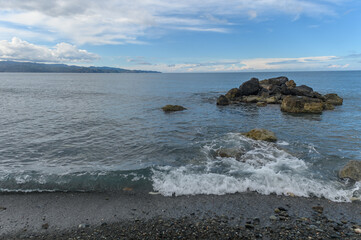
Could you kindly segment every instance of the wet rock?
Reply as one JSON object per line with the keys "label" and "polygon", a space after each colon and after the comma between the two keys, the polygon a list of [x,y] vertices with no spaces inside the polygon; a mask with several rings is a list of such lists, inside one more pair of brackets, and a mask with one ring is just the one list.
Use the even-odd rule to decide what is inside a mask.
{"label": "wet rock", "polygon": [[82,229],[90,227],[90,225],[85,223],[81,223],[83,224],[79,224],[78,227],[80,229]]}
{"label": "wet rock", "polygon": [[323,109],[323,102],[319,99],[306,97],[302,96],[303,97],[291,96],[286,96],[282,101],[281,107],[281,111],[293,113],[322,113]]}
{"label": "wet rock", "polygon": [[322,214],[323,212],[323,207],[321,206],[316,206],[312,207],[313,210],[317,212]]}
{"label": "wet rock", "polygon": [[46,223],[42,225],[42,229],[48,229],[49,228],[49,224],[47,223]]}
{"label": "wet rock", "polygon": [[187,109],[182,106],[178,105],[167,105],[163,107],[162,106],[162,110],[165,112],[169,112],[180,111],[186,110]]}
{"label": "wet rock", "polygon": [[259,81],[257,78],[252,78],[252,79],[243,83],[239,88],[241,94],[246,96],[253,95],[258,93],[260,88]]}
{"label": "wet rock", "polygon": [[336,94],[334,93],[330,93],[332,94],[328,94],[324,95],[324,96],[326,103],[329,103],[333,105],[342,105],[343,103],[343,99]]}
{"label": "wet rock", "polygon": [[273,221],[279,220],[278,219],[276,216],[272,215],[268,218]]}
{"label": "wet rock", "polygon": [[229,100],[226,96],[222,95],[217,99],[217,105],[219,105],[223,106],[228,105],[230,104]]}
{"label": "wet rock", "polygon": [[240,160],[243,154],[244,154],[241,150],[233,148],[222,148],[218,150],[217,150],[216,154],[219,156],[223,158],[235,158],[236,160]]}
{"label": "wet rock", "polygon": [[252,130],[244,134],[245,136],[255,140],[259,140],[273,142],[277,141],[277,139],[274,133],[268,130],[264,129],[252,129]]}
{"label": "wet rock", "polygon": [[241,93],[240,89],[236,88],[232,88],[234,89],[229,90],[225,96],[228,99],[232,101],[235,100],[241,96]]}
{"label": "wet rock", "polygon": [[339,172],[339,177],[342,178],[347,178],[351,179],[355,181],[361,181],[361,161],[350,160]]}
{"label": "wet rock", "polygon": [[256,105],[259,107],[263,107],[267,106],[267,102],[258,102]]}

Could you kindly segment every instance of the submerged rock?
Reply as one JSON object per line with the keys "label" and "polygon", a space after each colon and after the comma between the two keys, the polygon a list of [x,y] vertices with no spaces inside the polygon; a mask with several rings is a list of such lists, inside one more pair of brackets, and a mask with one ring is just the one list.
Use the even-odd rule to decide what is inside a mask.
{"label": "submerged rock", "polygon": [[229,99],[225,96],[223,95],[221,95],[217,100],[217,105],[226,106],[224,105],[229,105],[230,103]]}
{"label": "submerged rock", "polygon": [[257,129],[252,129],[252,130],[244,134],[245,136],[255,140],[259,140],[273,142],[277,141],[277,139],[274,133],[268,130],[264,129],[259,129],[255,128]]}
{"label": "submerged rock", "polygon": [[343,103],[343,99],[336,94],[334,93],[330,93],[332,94],[327,94],[324,96],[326,103],[328,103],[334,105],[342,105]]}
{"label": "submerged rock", "polygon": [[260,88],[259,81],[257,78],[252,78],[252,79],[243,83],[239,88],[241,95],[247,96],[249,95],[253,95],[258,93]]}
{"label": "submerged rock", "polygon": [[169,112],[180,111],[185,110],[187,109],[182,106],[178,105],[167,105],[163,107],[162,106],[162,110],[165,112]]}
{"label": "submerged rock", "polygon": [[339,177],[342,178],[347,178],[351,179],[355,181],[361,181],[361,161],[350,160],[339,172]]}
{"label": "submerged rock", "polygon": [[323,102],[319,99],[302,96],[303,97],[293,96],[286,96],[283,100],[281,106],[281,111],[293,113],[322,113],[323,109]]}
{"label": "submerged rock", "polygon": [[222,148],[218,150],[217,149],[216,154],[219,156],[223,158],[235,158],[236,160],[240,160],[242,155],[244,154],[241,150],[233,148]]}

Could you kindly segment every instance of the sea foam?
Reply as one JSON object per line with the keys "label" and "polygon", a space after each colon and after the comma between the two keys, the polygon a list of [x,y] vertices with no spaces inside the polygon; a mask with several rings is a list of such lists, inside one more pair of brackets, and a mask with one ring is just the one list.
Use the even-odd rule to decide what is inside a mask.
{"label": "sea foam", "polygon": [[[212,194],[219,195],[230,193],[253,191],[263,194],[292,195],[306,197],[323,197],[336,202],[348,202],[352,199],[359,198],[360,181],[350,187],[341,181],[321,178],[310,169],[312,163],[307,163],[303,160],[296,157],[281,148],[284,144],[278,144],[251,140],[239,134],[231,133],[223,138],[206,145],[200,150],[204,155],[204,160],[196,164],[190,164],[179,167],[166,166],[154,168],[152,178],[153,184],[153,188],[165,196],[178,195]],[[223,147],[230,147],[243,152],[241,158],[237,160],[231,157],[218,157],[216,151]]]}

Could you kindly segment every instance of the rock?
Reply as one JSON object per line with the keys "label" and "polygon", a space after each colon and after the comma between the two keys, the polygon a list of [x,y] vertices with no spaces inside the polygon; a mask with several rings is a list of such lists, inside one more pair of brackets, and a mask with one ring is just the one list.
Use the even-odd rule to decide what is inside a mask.
{"label": "rock", "polygon": [[235,158],[237,160],[241,159],[241,157],[243,154],[243,152],[241,150],[233,148],[222,148],[218,150],[217,149],[216,154],[219,156],[223,158]]}
{"label": "rock", "polygon": [[267,102],[257,102],[256,106],[257,105],[259,107],[263,107],[267,106]]}
{"label": "rock", "polygon": [[84,223],[80,224],[79,224],[78,228],[83,229],[83,228],[87,228],[91,225]]}
{"label": "rock", "polygon": [[225,96],[227,98],[232,101],[232,100],[236,100],[237,98],[241,96],[241,92],[238,88],[234,88],[230,90],[229,90]]}
{"label": "rock", "polygon": [[323,106],[324,110],[334,110],[335,108],[335,106],[329,103],[325,102]]}
{"label": "rock", "polygon": [[285,84],[281,85],[280,89],[281,89],[280,93],[283,95],[291,95],[291,88],[289,87]]}
{"label": "rock", "polygon": [[286,83],[288,80],[288,78],[283,76],[281,76],[279,77],[267,79],[260,81],[260,84],[263,85],[276,85],[281,86],[281,85]]}
{"label": "rock", "polygon": [[49,224],[47,223],[46,223],[42,225],[42,229],[48,229],[49,228]]}
{"label": "rock", "polygon": [[255,103],[259,102],[263,100],[262,96],[254,95],[250,95],[248,96],[244,96],[242,97],[242,101],[248,103]]}
{"label": "rock", "polygon": [[332,94],[328,94],[324,95],[324,96],[326,103],[329,103],[333,105],[342,105],[343,103],[343,99],[336,94],[334,93],[330,93]]}
{"label": "rock", "polygon": [[307,97],[287,96],[283,99],[281,106],[281,111],[293,113],[322,113],[323,107],[323,102],[319,99],[311,98]]}
{"label": "rock", "polygon": [[277,104],[278,102],[278,98],[276,96],[273,96],[266,98],[266,103],[269,104]]}
{"label": "rock", "polygon": [[339,172],[339,177],[342,178],[347,178],[351,179],[355,181],[361,181],[361,161],[350,160]]}
{"label": "rock", "polygon": [[361,234],[361,228],[355,228],[354,231],[355,233],[360,234]]}
{"label": "rock", "polygon": [[257,78],[252,78],[252,79],[243,83],[239,88],[240,92],[241,90],[241,95],[250,96],[248,95],[253,95],[258,93],[260,88],[259,81]]}
{"label": "rock", "polygon": [[165,112],[169,112],[180,111],[185,110],[187,109],[182,106],[176,105],[167,105],[163,107],[162,106],[162,110]]}
{"label": "rock", "polygon": [[217,100],[217,105],[226,106],[224,105],[229,105],[230,103],[227,97],[223,95],[221,95]]}
{"label": "rock", "polygon": [[272,215],[268,218],[273,221],[279,220],[278,219],[276,216]]}
{"label": "rock", "polygon": [[294,95],[299,96],[303,96],[312,97],[313,90],[312,88],[305,85],[300,85],[302,86],[298,86],[290,89],[291,94]]}
{"label": "rock", "polygon": [[291,81],[287,81],[285,84],[288,88],[292,88],[296,87],[296,82],[295,84],[294,80],[289,80]]}
{"label": "rock", "polygon": [[323,213],[323,207],[321,206],[315,206],[311,208],[313,209],[313,210],[319,213]]}
{"label": "rock", "polygon": [[252,130],[244,134],[245,136],[255,140],[259,140],[273,142],[277,141],[277,139],[274,133],[268,130],[264,129],[252,129]]}

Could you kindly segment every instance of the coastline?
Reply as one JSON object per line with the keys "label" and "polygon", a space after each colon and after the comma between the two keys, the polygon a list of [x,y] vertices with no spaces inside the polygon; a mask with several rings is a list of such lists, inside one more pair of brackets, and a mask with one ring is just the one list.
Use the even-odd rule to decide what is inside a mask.
{"label": "coastline", "polygon": [[[158,195],[152,195],[142,192],[126,191],[122,192],[92,193],[4,193],[0,195],[0,238],[5,239],[31,238],[36,239],[52,239],[75,236],[85,234],[90,236],[95,232],[101,231],[116,233],[116,229],[138,228],[144,229],[158,221],[167,222],[168,220],[182,222],[188,226],[195,222],[200,226],[213,226],[208,220],[227,219],[224,228],[237,229],[240,233],[260,229],[268,229],[291,226],[301,219],[308,219],[309,224],[314,226],[313,221],[327,226],[340,225],[349,236],[338,235],[344,239],[352,239],[361,236],[352,230],[361,225],[361,202],[345,203],[332,202],[326,199],[264,195],[250,192],[222,195],[204,195],[169,197]],[[274,212],[276,208],[286,209],[286,217],[281,213]],[[322,214],[313,209],[316,205],[323,208]],[[315,229],[322,230],[321,235],[330,233],[321,227]],[[134,238],[141,237],[134,235],[128,235]],[[134,234],[134,231],[129,231],[129,234]],[[271,219],[273,215],[278,219]],[[82,236],[85,239],[94,239]],[[126,237],[126,235],[117,237]]]}

